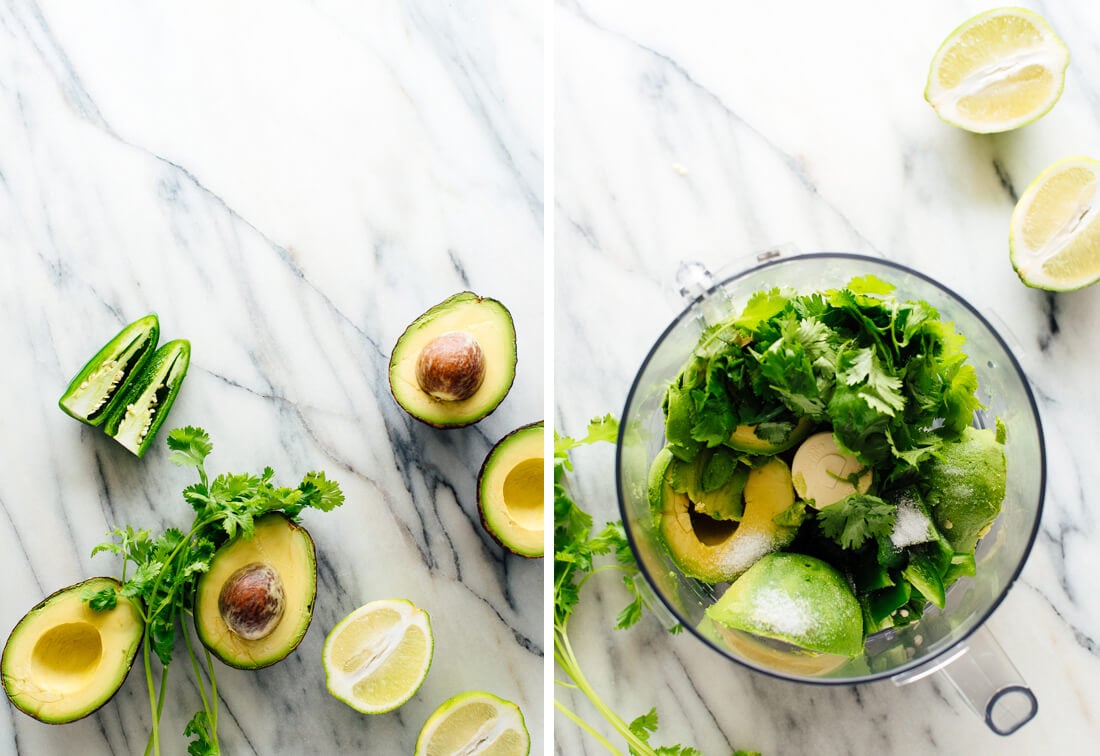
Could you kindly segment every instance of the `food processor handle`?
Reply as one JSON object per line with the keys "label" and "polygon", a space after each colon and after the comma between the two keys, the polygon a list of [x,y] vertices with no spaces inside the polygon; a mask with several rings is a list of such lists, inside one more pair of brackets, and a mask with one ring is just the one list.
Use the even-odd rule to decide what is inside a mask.
{"label": "food processor handle", "polygon": [[730,303],[724,291],[717,287],[724,279],[779,257],[792,257],[798,254],[798,249],[789,243],[770,247],[747,256],[729,261],[713,272],[702,262],[694,260],[685,260],[680,263],[675,276],[679,294],[687,305],[691,305],[698,301],[700,310],[699,315],[705,325],[711,325],[723,319],[730,311]]}
{"label": "food processor handle", "polygon": [[937,663],[892,677],[896,685],[906,685],[936,672],[945,677],[979,716],[983,718],[989,728],[999,735],[1010,735],[1032,719],[1038,711],[1038,702],[1033,692],[1026,686],[1019,673],[988,628],[981,626],[966,640],[957,645],[953,651]]}

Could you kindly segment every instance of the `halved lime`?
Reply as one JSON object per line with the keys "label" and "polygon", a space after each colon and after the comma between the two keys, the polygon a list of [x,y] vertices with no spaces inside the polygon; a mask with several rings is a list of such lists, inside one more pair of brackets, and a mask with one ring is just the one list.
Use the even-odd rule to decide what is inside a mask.
{"label": "halved lime", "polygon": [[410,699],[421,686],[431,665],[434,643],[428,614],[405,599],[388,599],[370,602],[352,612],[335,626],[326,637],[322,655],[327,687],[332,695],[362,713],[373,714],[391,711]]}
{"label": "halved lime", "polygon": [[1067,291],[1081,288],[1100,280],[1100,160],[1078,156],[1057,161],[1040,173],[1027,188],[1018,201],[1011,218],[1009,245],[1011,263],[1021,280],[1030,287],[1054,291]]}
{"label": "halved lime", "polygon": [[932,58],[924,97],[944,121],[972,132],[989,133],[1008,131],[1035,121],[1051,109],[1060,97],[1069,61],[1068,49],[1041,15],[1027,9],[1008,7],[987,11],[966,21],[950,34]]}
{"label": "halved lime", "polygon": [[469,691],[457,695],[446,701],[433,712],[423,726],[416,742],[415,756],[453,756],[457,754],[476,754],[480,756],[527,756],[530,751],[530,738],[521,710],[516,704],[483,691]]}

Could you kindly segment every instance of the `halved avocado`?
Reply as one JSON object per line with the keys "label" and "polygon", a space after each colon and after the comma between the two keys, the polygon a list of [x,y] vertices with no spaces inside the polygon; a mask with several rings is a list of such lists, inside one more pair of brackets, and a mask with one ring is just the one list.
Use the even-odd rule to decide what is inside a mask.
{"label": "halved avocado", "polygon": [[535,558],[544,556],[544,430],[542,420],[515,430],[499,441],[488,454],[479,472],[477,488],[479,509],[484,527],[503,547],[521,556]]}
{"label": "halved avocado", "polygon": [[[50,724],[68,723],[89,715],[106,703],[120,689],[132,665],[143,638],[144,624],[139,604],[120,594],[121,584],[112,578],[96,577],[57,591],[30,610],[14,628],[5,646],[0,667],[4,689],[12,704],[31,717]],[[100,611],[91,608],[84,597],[106,589],[115,590],[117,603],[113,608]]]}
{"label": "halved avocado", "polygon": [[749,471],[744,487],[744,507],[740,522],[715,519],[699,512],[688,495],[675,491],[669,479],[669,468],[675,456],[666,446],[658,455],[651,467],[648,492],[651,505],[658,514],[660,535],[672,559],[686,576],[712,583],[734,580],[764,555],[789,545],[797,533],[797,527],[777,524],[775,518],[787,510],[795,501],[789,468],[781,459],[775,458]]}
{"label": "halved avocado", "polygon": [[992,430],[967,427],[957,442],[943,444],[939,454],[930,461],[924,481],[926,488],[925,500],[931,507],[936,526],[957,553],[973,552],[979,539],[986,533],[999,514],[1006,494],[1006,461],[1002,438]]}
{"label": "halved avocado", "polygon": [[415,320],[400,336],[392,352],[389,367],[389,381],[392,394],[399,405],[415,418],[432,426],[443,428],[461,427],[477,422],[495,409],[509,391],[514,380],[516,363],[516,334],[511,314],[500,302],[468,292],[461,292],[434,306]]}
{"label": "halved avocado", "polygon": [[194,611],[195,626],[201,642],[225,664],[241,669],[259,669],[281,661],[295,649],[303,638],[311,622],[316,591],[316,561],[314,544],[306,529],[292,522],[280,513],[269,513],[256,520],[251,539],[240,535],[219,548],[211,562],[210,569],[198,580]]}
{"label": "halved avocado", "polygon": [[772,553],[760,559],[728,588],[718,601],[707,609],[707,616],[719,624],[757,636],[790,644],[796,651],[854,657],[863,651],[863,614],[861,606],[842,574],[823,560],[796,553]]}

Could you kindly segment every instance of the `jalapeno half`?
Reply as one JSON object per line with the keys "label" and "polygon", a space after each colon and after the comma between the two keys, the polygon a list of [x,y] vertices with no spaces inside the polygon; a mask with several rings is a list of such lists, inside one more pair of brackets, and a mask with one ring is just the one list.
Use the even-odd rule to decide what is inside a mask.
{"label": "jalapeno half", "polygon": [[104,428],[105,433],[140,458],[144,454],[167,414],[178,393],[189,366],[190,344],[188,340],[174,340],[165,344],[156,351],[146,368],[134,376],[125,389],[123,397],[107,419]]}
{"label": "jalapeno half", "polygon": [[115,410],[128,381],[143,369],[153,354],[159,339],[159,323],[156,314],[150,314],[127,325],[119,333],[100,349],[75,376],[59,400],[59,407],[70,416],[92,426],[98,426]]}

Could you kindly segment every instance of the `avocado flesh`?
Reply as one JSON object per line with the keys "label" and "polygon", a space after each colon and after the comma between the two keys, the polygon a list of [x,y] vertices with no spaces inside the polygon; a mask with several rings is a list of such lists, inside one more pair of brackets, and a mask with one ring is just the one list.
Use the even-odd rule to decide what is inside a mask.
{"label": "avocado flesh", "polygon": [[112,578],[96,577],[57,591],[29,611],[14,628],[6,644],[1,663],[3,686],[11,702],[23,712],[45,723],[58,724],[75,721],[92,713],[106,703],[123,684],[139,649],[144,629],[140,608],[133,600],[116,593],[117,603],[113,610],[95,611],[82,598],[86,591],[95,592],[109,588],[119,591],[122,585]]}
{"label": "avocado flesh", "polygon": [[535,558],[544,556],[544,430],[542,421],[514,430],[495,445],[484,462],[478,477],[478,503],[484,527],[503,547],[521,556]]}
{"label": "avocado flesh", "polygon": [[930,505],[936,526],[957,553],[972,552],[981,536],[992,524],[1000,512],[1006,492],[1007,469],[1003,446],[992,429],[978,429],[967,426],[959,442],[943,444],[939,454],[930,461],[924,482],[927,490],[925,500]]}
{"label": "avocado flesh", "polygon": [[[280,661],[292,652],[302,640],[311,622],[316,589],[316,564],[314,544],[307,531],[278,513],[270,513],[256,520],[252,537],[246,538],[240,535],[219,548],[211,562],[210,570],[197,583],[194,614],[196,630],[202,643],[225,664],[242,669],[258,669]],[[254,563],[269,564],[280,577],[284,593],[284,610],[281,618],[269,634],[254,640],[246,640],[229,628],[219,611],[219,596],[226,581],[240,568]]]}
{"label": "avocado flesh", "polygon": [[786,436],[776,440],[769,440],[758,435],[760,429],[754,425],[738,425],[725,444],[730,447],[737,450],[757,455],[768,456],[778,454],[791,448],[807,437],[815,424],[808,417],[804,416],[799,418]]}
{"label": "avocado flesh", "polygon": [[697,512],[688,494],[676,492],[669,480],[669,469],[675,457],[667,446],[658,455],[651,467],[649,486],[650,503],[659,518],[659,533],[672,560],[685,575],[709,583],[733,581],[764,555],[789,545],[797,533],[797,528],[778,525],[774,518],[788,509],[794,502],[794,493],[787,464],[776,457],[750,471],[744,487],[744,507],[740,522],[717,520]]}
{"label": "avocado flesh", "polygon": [[[389,364],[389,379],[391,391],[398,404],[413,417],[432,426],[446,428],[469,425],[485,417],[497,407],[509,391],[514,380],[516,361],[516,334],[511,314],[500,302],[468,292],[462,292],[431,308],[408,326],[395,345]],[[438,399],[422,389],[416,377],[416,364],[421,351],[437,337],[452,331],[466,332],[476,339],[484,355],[485,375],[476,391],[466,399],[451,401]]]}
{"label": "avocado flesh", "polygon": [[761,558],[730,586],[717,602],[707,609],[706,615],[719,624],[757,636],[790,644],[796,648],[791,653],[808,652],[852,657],[861,653],[863,648],[863,618],[861,606],[842,575],[825,561],[809,556],[791,553],[774,553]]}

